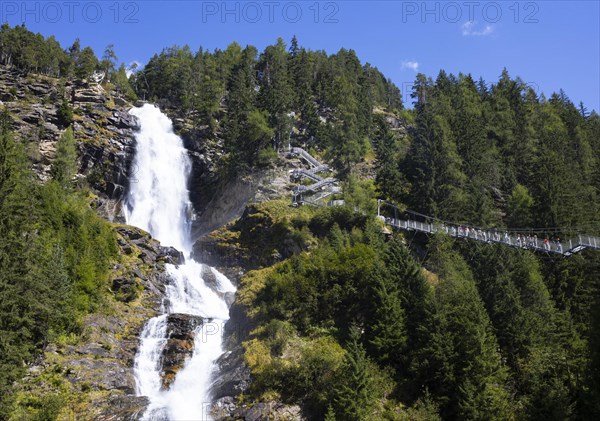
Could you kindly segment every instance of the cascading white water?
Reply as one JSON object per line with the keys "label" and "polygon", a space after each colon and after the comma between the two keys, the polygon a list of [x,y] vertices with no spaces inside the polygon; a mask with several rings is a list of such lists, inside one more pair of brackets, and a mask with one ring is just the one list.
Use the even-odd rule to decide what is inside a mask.
{"label": "cascading white water", "polygon": [[[131,185],[125,209],[127,223],[148,231],[165,246],[172,246],[184,253],[186,260],[184,265],[165,265],[170,279],[161,315],[147,322],[142,332],[140,346],[135,362],[136,393],[140,396],[148,396],[150,405],[143,418],[150,420],[209,420],[210,388],[217,358],[223,354],[222,343],[222,328],[229,315],[229,308],[226,296],[235,292],[235,288],[225,276],[210,268],[217,281],[208,286],[202,277],[204,266],[191,258],[190,218],[191,208],[187,186],[191,164],[181,139],[173,133],[171,120],[154,106],[147,104],[129,111],[139,119],[141,128],[136,137],[137,144],[134,165],[137,171]],[[160,367],[160,357],[167,340],[167,316],[171,313],[180,313],[203,317],[204,323],[196,333],[193,354],[179,373],[169,390],[161,390]]]}

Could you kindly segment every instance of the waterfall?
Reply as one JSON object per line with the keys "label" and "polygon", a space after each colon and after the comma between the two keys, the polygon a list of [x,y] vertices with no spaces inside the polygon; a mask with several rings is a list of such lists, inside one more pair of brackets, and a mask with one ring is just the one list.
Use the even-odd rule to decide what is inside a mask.
{"label": "waterfall", "polygon": [[[192,208],[187,187],[191,167],[191,163],[181,139],[173,132],[172,123],[157,107],[147,104],[129,111],[140,120],[140,131],[136,135],[136,151],[133,166],[136,170],[126,201],[125,212],[127,223],[148,231],[165,246],[171,246],[183,252],[186,260],[181,266],[166,264],[170,281],[166,288],[166,292],[160,315],[148,321],[144,327],[134,365],[137,396],[148,396],[150,404],[143,418],[149,420],[210,420],[208,409],[211,401],[210,388],[215,372],[215,361],[223,354],[222,341],[223,326],[229,317],[229,306],[226,298],[235,292],[235,288],[228,279],[213,268],[208,268],[191,258],[192,248],[190,218]],[[161,354],[167,341],[167,316],[173,312],[202,317],[204,324],[195,332],[194,351],[177,375],[169,390],[161,390],[160,365]],[[202,277],[208,271],[214,275],[214,281],[207,284]]]}

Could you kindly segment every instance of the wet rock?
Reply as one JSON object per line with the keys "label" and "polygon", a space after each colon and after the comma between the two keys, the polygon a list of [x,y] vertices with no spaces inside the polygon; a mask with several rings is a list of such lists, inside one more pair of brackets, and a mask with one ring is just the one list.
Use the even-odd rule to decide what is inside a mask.
{"label": "wet rock", "polygon": [[185,258],[183,253],[172,247],[164,247],[160,246],[158,250],[159,252],[158,256],[163,258],[165,261],[167,263],[175,265],[181,265],[185,263]]}
{"label": "wet rock", "polygon": [[184,340],[194,340],[194,331],[203,324],[203,320],[201,317],[192,315],[175,313],[169,315],[167,318],[167,337],[170,338]]}
{"label": "wet rock", "polygon": [[168,390],[174,381],[178,372],[183,368],[187,359],[192,356],[194,349],[194,339],[196,329],[202,325],[203,321],[201,317],[184,314],[172,314],[167,317],[167,342],[162,352],[160,363],[162,368],[161,375],[162,388]]}
{"label": "wet rock", "polygon": [[123,197],[125,189],[123,185],[116,184],[112,182],[108,182],[106,185],[106,193],[109,197],[110,198],[119,198]]}
{"label": "wet rock", "polygon": [[244,362],[244,357],[243,348],[238,345],[231,351],[225,353],[216,361],[219,368],[219,375],[213,385],[213,395],[217,398],[232,396],[236,396],[245,391],[249,386],[251,382],[251,374],[249,369]]}
{"label": "wet rock", "polygon": [[203,278],[205,285],[214,290],[218,290],[217,289],[218,284],[216,276],[209,266],[205,265],[202,265],[201,274],[202,280]]}

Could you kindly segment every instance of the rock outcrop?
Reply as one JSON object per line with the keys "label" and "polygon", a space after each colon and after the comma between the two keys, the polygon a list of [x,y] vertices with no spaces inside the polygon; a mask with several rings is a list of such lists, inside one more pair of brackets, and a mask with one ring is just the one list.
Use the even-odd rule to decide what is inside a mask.
{"label": "rock outcrop", "polygon": [[47,180],[50,175],[51,164],[55,157],[57,141],[70,123],[61,116],[60,106],[66,101],[72,112],[72,126],[79,151],[79,164],[78,178],[85,179],[98,195],[95,204],[99,213],[112,221],[119,221],[121,213],[121,201],[128,185],[132,170],[131,165],[134,148],[134,135],[138,127],[137,121],[128,112],[132,105],[115,93],[107,92],[100,85],[69,81],[38,75],[27,75],[6,66],[0,66],[0,105],[8,109],[14,121],[13,128],[16,137],[24,143],[35,172],[41,181]]}
{"label": "rock outcrop", "polygon": [[252,405],[237,405],[234,399],[230,397],[226,397],[217,400],[212,408],[212,416],[218,420],[234,420],[257,421],[302,421],[306,419],[302,414],[301,408],[296,405],[287,405],[277,401],[263,402],[256,403]]}
{"label": "rock outcrop", "polygon": [[161,355],[160,363],[162,368],[161,372],[162,388],[168,390],[175,379],[178,372],[184,367],[186,360],[192,356],[195,344],[195,332],[203,325],[203,321],[201,317],[185,314],[170,314],[167,318],[167,341]]}

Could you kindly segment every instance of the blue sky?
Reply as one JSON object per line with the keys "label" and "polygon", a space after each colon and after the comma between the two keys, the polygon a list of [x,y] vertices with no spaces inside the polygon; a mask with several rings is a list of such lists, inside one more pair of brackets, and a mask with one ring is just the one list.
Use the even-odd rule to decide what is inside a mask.
{"label": "blue sky", "polygon": [[440,69],[455,73],[470,73],[477,78],[482,77],[489,83],[495,82],[505,66],[512,76],[519,76],[539,92],[547,95],[562,88],[575,104],[582,100],[588,109],[600,110],[600,1],[447,1],[433,2],[411,1],[159,1],[4,1],[0,2],[0,19],[14,25],[24,22],[31,30],[54,36],[67,48],[78,36],[84,45],[91,45],[99,56],[107,44],[113,44],[120,61],[145,63],[153,54],[168,46],[188,44],[194,50],[201,46],[209,49],[224,48],[233,41],[257,46],[260,50],[280,37],[289,42],[295,33],[303,47],[333,53],[343,47],[355,49],[361,60],[377,67],[407,94],[417,71],[435,78]]}

